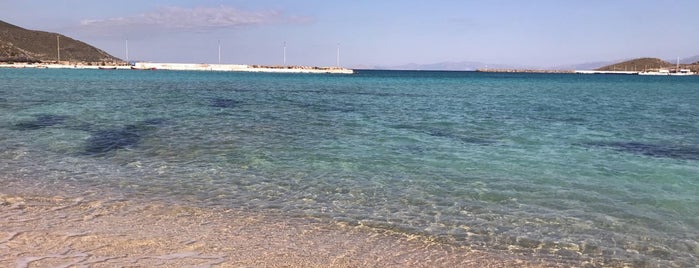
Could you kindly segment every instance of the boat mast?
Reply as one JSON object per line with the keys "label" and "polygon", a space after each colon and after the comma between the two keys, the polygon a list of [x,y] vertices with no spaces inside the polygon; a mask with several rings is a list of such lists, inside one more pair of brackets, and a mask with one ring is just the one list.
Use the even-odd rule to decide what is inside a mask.
{"label": "boat mast", "polygon": [[284,41],[283,44],[283,65],[286,66],[286,41]]}
{"label": "boat mast", "polygon": [[218,64],[221,64],[221,49],[220,40],[218,40]]}
{"label": "boat mast", "polygon": [[340,67],[340,43],[337,43],[337,48],[336,65],[338,67]]}

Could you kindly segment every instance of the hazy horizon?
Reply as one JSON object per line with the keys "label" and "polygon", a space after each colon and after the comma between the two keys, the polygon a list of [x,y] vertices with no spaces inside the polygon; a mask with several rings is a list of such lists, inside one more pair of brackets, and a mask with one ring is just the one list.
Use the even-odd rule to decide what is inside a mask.
{"label": "hazy horizon", "polygon": [[61,0],[57,1],[17,1],[0,3],[0,16],[7,22],[28,29],[61,33],[95,46],[119,58],[126,59],[126,39],[128,43],[130,60],[173,62],[218,63],[218,46],[221,45],[221,63],[262,64],[283,64],[283,47],[286,42],[287,65],[332,66],[336,64],[336,54],[339,47],[342,67],[398,66],[412,64],[431,64],[447,62],[472,62],[518,66],[549,67],[647,57],[668,59],[693,57],[699,54],[695,46],[699,39],[693,30],[693,11],[699,9],[699,1],[658,2],[654,1],[538,1],[534,4],[517,1],[482,1],[429,3],[420,1],[355,1],[350,4],[325,1],[299,1],[289,2],[267,1],[121,1],[116,3]]}

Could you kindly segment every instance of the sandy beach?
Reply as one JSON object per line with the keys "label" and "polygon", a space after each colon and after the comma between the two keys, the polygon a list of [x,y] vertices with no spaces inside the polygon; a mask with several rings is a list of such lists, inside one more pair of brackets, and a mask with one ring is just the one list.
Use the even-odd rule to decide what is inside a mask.
{"label": "sandy beach", "polygon": [[434,241],[427,237],[395,233],[362,226],[350,226],[321,220],[273,217],[229,209],[212,209],[108,198],[52,196],[14,192],[0,194],[0,267],[110,267],[123,266],[146,267],[162,266],[167,267],[553,267],[558,265],[521,260],[527,256],[493,254]]}

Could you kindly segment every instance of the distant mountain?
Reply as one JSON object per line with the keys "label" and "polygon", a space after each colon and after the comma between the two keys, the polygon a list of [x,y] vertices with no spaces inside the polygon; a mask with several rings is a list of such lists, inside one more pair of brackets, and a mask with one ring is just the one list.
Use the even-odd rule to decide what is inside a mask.
{"label": "distant mountain", "polygon": [[101,50],[82,42],[60,34],[40,31],[29,30],[1,21],[0,22],[0,62],[49,62],[58,60],[58,50],[57,42],[60,42],[60,57],[61,61],[100,62],[121,62],[121,60]]}
{"label": "distant mountain", "polygon": [[680,60],[680,63],[683,64],[692,64],[699,63],[699,55],[696,55],[696,56],[685,58]]}
{"label": "distant mountain", "polygon": [[604,67],[605,66],[610,65],[616,63],[613,61],[603,61],[605,62],[599,61],[601,62],[593,62],[577,64],[565,65],[555,66],[547,69],[558,70],[592,70]]}
{"label": "distant mountain", "polygon": [[443,62],[427,64],[421,64],[411,63],[402,65],[390,66],[376,66],[372,69],[397,70],[434,70],[457,71],[474,71],[478,69],[489,68],[503,69],[510,68],[518,68],[517,66],[500,64],[488,64],[480,62],[460,61],[462,62]]}
{"label": "distant mountain", "polygon": [[642,71],[646,69],[661,68],[671,67],[675,65],[657,58],[640,58],[609,65],[596,69],[602,71]]}
{"label": "distant mountain", "polygon": [[377,67],[380,69],[405,70],[441,70],[464,71],[470,71],[485,66],[485,64],[477,62],[438,62],[440,63],[422,64],[411,63],[407,64],[394,66],[387,66]]}

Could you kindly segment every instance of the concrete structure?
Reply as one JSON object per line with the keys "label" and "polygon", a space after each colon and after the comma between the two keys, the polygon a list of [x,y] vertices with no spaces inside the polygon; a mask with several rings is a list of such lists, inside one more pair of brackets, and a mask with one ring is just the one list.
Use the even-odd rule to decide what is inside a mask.
{"label": "concrete structure", "polygon": [[48,64],[38,63],[34,64],[28,63],[0,64],[0,68],[54,68],[77,69],[105,69],[128,70],[132,69],[143,70],[166,70],[189,71],[223,71],[246,72],[294,73],[313,73],[350,74],[354,74],[353,70],[349,69],[334,67],[318,67],[296,66],[267,66],[253,65],[231,64],[201,64],[179,63],[157,63],[139,62],[132,65],[110,65],[104,66],[81,63],[72,64],[66,62],[59,64]]}

